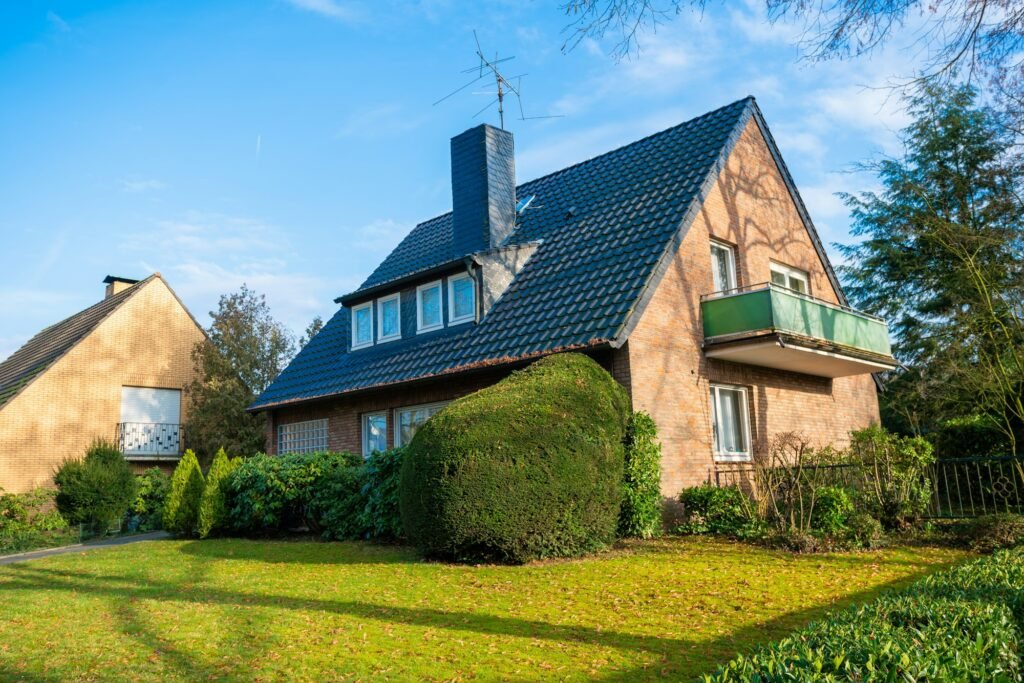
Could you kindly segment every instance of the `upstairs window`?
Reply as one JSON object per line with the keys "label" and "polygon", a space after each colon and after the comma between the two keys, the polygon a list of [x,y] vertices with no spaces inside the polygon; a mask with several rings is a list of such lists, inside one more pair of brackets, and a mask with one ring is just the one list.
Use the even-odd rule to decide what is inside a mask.
{"label": "upstairs window", "polygon": [[475,320],[476,314],[475,291],[475,280],[468,274],[461,274],[448,278],[449,324],[453,324]]}
{"label": "upstairs window", "polygon": [[443,328],[442,309],[442,288],[440,280],[417,287],[417,333]]}
{"label": "upstairs window", "polygon": [[808,284],[809,280],[807,272],[779,263],[773,262],[770,265],[771,277],[771,283],[782,286],[803,294],[809,294],[809,289]]}
{"label": "upstairs window", "polygon": [[737,284],[736,280],[735,253],[733,247],[717,241],[711,241],[711,255],[714,292],[721,292],[736,288]]}
{"label": "upstairs window", "polygon": [[711,396],[714,458],[720,461],[749,461],[750,457],[749,421],[747,407],[747,392],[745,388],[720,385],[711,385]]}
{"label": "upstairs window", "polygon": [[400,294],[396,294],[379,299],[377,303],[378,335],[378,342],[384,342],[401,338],[400,307]]}
{"label": "upstairs window", "polygon": [[352,308],[352,348],[355,349],[373,345],[373,335],[372,314],[373,302],[368,302]]}

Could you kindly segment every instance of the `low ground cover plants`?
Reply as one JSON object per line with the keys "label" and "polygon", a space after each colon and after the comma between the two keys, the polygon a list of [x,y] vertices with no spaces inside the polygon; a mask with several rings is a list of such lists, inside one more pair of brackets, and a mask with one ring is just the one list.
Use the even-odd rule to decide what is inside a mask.
{"label": "low ground cover plants", "polygon": [[57,545],[72,542],[77,538],[65,520],[55,508],[54,498],[56,493],[50,489],[40,488],[27,493],[17,494],[0,492],[0,554],[16,553],[36,548]]}

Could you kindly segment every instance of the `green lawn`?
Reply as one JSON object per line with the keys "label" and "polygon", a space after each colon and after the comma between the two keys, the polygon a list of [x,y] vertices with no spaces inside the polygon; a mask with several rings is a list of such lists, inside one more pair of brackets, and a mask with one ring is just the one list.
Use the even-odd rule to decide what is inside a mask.
{"label": "green lawn", "polygon": [[630,545],[592,558],[519,567],[457,566],[420,562],[409,550],[354,543],[258,542],[239,540],[150,542],[0,567],[0,680],[325,680],[378,679],[479,680],[692,678],[754,645],[774,640],[833,607],[867,599],[886,586],[899,585],[966,557],[951,549],[907,548],[850,555],[798,556],[715,540],[674,538]]}

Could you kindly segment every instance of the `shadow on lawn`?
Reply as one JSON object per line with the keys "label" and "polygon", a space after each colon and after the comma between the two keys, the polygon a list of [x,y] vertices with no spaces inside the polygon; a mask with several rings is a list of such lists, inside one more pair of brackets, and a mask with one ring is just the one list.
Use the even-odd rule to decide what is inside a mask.
{"label": "shadow on lawn", "polygon": [[252,561],[275,564],[282,563],[309,564],[405,564],[419,561],[414,549],[406,546],[378,544],[361,542],[327,542],[308,538],[260,540],[233,538],[219,538],[209,540],[189,542],[179,548],[181,553],[201,558]]}
{"label": "shadow on lawn", "polygon": [[[66,571],[21,564],[8,568],[9,580],[0,584],[0,594],[21,591],[65,591],[75,594],[117,598],[115,615],[123,631],[162,658],[162,664],[187,679],[218,677],[228,673],[200,661],[198,655],[180,651],[146,624],[132,603],[139,600],[163,600],[200,605],[214,604],[238,608],[255,607],[322,612],[387,623],[499,636],[534,639],[631,651],[650,656],[650,665],[604,676],[604,680],[633,680],[666,676],[691,678],[728,660],[738,651],[758,644],[770,642],[831,610],[869,599],[887,588],[907,583],[940,567],[934,566],[886,585],[847,596],[835,603],[781,615],[773,620],[743,627],[711,642],[687,638],[684,632],[673,638],[621,632],[480,613],[385,605],[356,601],[334,600],[241,592],[203,586],[205,567],[195,567],[184,583]],[[232,633],[225,645],[254,646],[265,633]],[[22,680],[35,681],[31,676],[20,676]],[[0,675],[12,673],[0,668]]]}

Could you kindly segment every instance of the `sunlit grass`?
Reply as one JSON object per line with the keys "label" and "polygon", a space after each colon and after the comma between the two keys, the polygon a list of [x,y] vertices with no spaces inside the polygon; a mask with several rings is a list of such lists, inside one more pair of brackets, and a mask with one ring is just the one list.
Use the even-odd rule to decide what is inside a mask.
{"label": "sunlit grass", "polygon": [[868,599],[884,587],[902,584],[966,557],[958,551],[928,548],[899,548],[873,553],[803,557],[710,539],[672,539],[631,544],[592,558],[519,567],[458,566],[421,562],[407,549],[353,543],[261,542],[238,540],[150,542],[0,567],[0,680],[339,680],[380,678],[446,680],[609,679],[692,678],[756,644],[774,640],[834,607]]}

